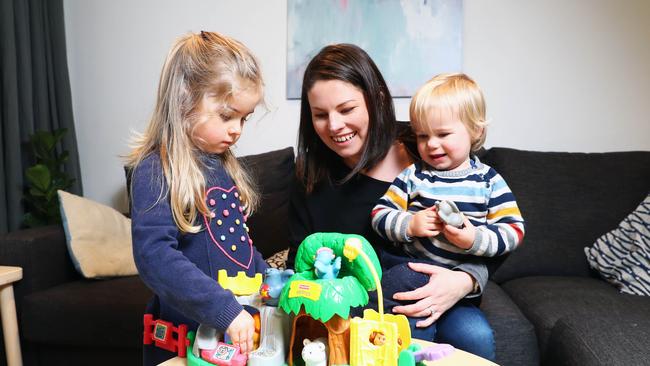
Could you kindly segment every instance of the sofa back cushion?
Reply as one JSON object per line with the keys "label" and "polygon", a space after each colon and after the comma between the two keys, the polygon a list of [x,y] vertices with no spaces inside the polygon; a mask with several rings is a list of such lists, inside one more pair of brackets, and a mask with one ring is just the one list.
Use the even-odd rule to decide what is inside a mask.
{"label": "sofa back cushion", "polygon": [[650,188],[650,152],[569,153],[561,152],[539,152],[518,150],[506,148],[490,148],[481,159],[496,169],[506,180],[516,198],[526,224],[526,234],[522,246],[510,255],[493,275],[493,279],[499,283],[515,278],[538,275],[563,275],[592,276],[583,249],[593,243],[598,237],[616,227],[644,198]]}
{"label": "sofa back cushion", "polygon": [[261,195],[261,204],[257,211],[253,213],[248,222],[253,243],[266,259],[275,253],[288,247],[288,213],[291,187],[294,175],[294,154],[292,146],[282,149],[255,155],[250,155],[239,158],[242,164],[248,167],[254,177]]}

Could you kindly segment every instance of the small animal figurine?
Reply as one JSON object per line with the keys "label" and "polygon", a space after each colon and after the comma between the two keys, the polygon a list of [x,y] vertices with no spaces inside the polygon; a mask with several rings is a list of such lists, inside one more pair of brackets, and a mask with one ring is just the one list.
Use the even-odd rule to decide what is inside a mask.
{"label": "small animal figurine", "polygon": [[459,228],[463,228],[463,216],[462,214],[454,202],[452,201],[442,200],[444,201],[439,201],[435,204],[437,208],[438,215],[442,221],[449,225]]}
{"label": "small animal figurine", "polygon": [[337,278],[339,272],[341,267],[341,257],[336,257],[334,254],[332,249],[328,247],[322,247],[317,250],[314,263],[315,271],[316,276],[320,279],[327,279],[329,280]]}
{"label": "small animal figurine", "polygon": [[265,272],[265,278],[260,290],[260,294],[263,301],[270,306],[277,306],[279,301],[279,297],[286,282],[294,273],[294,271],[290,269],[282,270],[282,271],[275,268],[267,268]]}
{"label": "small animal figurine", "polygon": [[328,353],[327,338],[318,338],[313,341],[306,339],[303,340],[303,347],[301,355],[306,366],[327,366],[327,357]]}

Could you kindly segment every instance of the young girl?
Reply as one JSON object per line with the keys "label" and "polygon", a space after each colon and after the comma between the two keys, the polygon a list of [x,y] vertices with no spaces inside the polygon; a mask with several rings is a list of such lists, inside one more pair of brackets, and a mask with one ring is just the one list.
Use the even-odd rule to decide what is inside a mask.
{"label": "young girl", "polygon": [[[433,78],[418,90],[412,99],[410,107],[411,124],[417,140],[417,147],[421,160],[411,165],[400,173],[372,211],[372,225],[379,235],[391,241],[409,256],[425,262],[452,268],[467,262],[475,261],[477,256],[493,256],[505,254],[517,248],[524,236],[524,222],[514,197],[503,178],[492,168],[482,163],[472,153],[478,150],[485,140],[485,102],[481,91],[476,83],[465,74],[442,74]],[[426,331],[433,336],[434,341],[445,342],[488,359],[494,360],[494,342],[491,329],[480,309],[470,302],[460,301]],[[428,277],[414,271],[404,264],[398,264],[385,272],[382,281],[384,296],[392,300],[392,294],[411,290],[429,281]],[[447,224],[435,205],[439,201],[451,202],[462,213],[462,222],[455,226]],[[420,320],[434,315],[438,309],[430,303],[417,317],[410,319],[411,323],[418,322],[417,326],[426,327],[432,323]],[[447,322],[448,318],[463,319],[462,323]],[[461,334],[470,328],[471,337]]]}
{"label": "young girl", "polygon": [[[263,83],[257,60],[244,45],[235,40],[217,33],[203,31],[198,34],[189,34],[179,39],[169,52],[162,71],[155,109],[148,128],[136,141],[127,164],[133,171],[131,188],[132,202],[132,232],[134,257],[141,278],[156,293],[146,309],[155,318],[172,322],[175,326],[186,324],[189,330],[196,330],[199,323],[226,333],[243,352],[251,352],[254,329],[253,319],[236,300],[231,292],[223,289],[217,282],[217,272],[224,269],[230,277],[243,270],[249,276],[264,271],[267,266],[249,236],[246,220],[259,202],[251,180],[239,164],[229,148],[239,139],[244,123],[262,99]],[[154,346],[144,346],[144,365],[155,365],[175,355]]]}

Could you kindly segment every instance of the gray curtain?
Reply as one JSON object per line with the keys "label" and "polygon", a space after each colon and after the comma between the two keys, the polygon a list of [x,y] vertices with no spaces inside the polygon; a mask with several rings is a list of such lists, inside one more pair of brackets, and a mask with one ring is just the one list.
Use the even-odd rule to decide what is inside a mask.
{"label": "gray curtain", "polygon": [[71,192],[82,195],[82,187],[74,124],[66,54],[63,0],[0,0],[0,171],[2,175],[0,182],[0,234],[20,228],[24,211],[22,200],[24,185],[24,170],[29,164],[29,136],[37,130],[52,131],[61,128],[69,129],[62,143],[62,148],[69,151],[70,157],[64,168],[68,174],[76,180]]}

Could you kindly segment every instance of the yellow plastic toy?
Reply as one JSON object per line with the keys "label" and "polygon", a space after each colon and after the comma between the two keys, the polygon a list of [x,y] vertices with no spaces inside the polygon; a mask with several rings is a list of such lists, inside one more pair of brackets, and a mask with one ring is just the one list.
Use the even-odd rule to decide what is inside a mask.
{"label": "yellow plastic toy", "polygon": [[239,271],[236,276],[229,277],[226,270],[222,269],[218,271],[217,281],[224,289],[231,290],[235,296],[246,296],[256,294],[259,290],[263,281],[263,277],[261,273],[257,273],[254,277],[247,276],[245,272]]}
{"label": "yellow plastic toy", "polygon": [[368,264],[377,288],[377,292],[379,312],[369,309],[364,310],[363,318],[356,317],[351,320],[350,331],[350,366],[374,365],[379,366],[397,366],[398,354],[410,344],[410,330],[407,318],[403,315],[383,314],[383,295],[379,277],[369,258],[361,249],[361,243],[358,238],[350,238],[345,241],[344,255],[350,262],[359,256]]}

